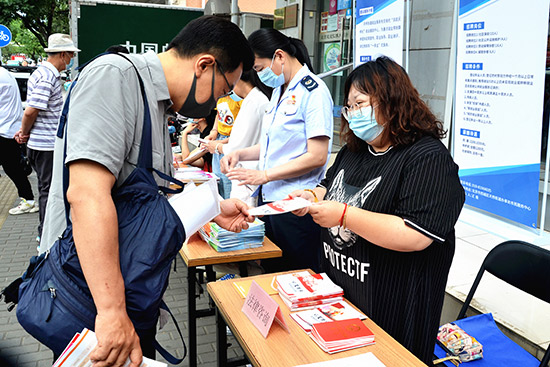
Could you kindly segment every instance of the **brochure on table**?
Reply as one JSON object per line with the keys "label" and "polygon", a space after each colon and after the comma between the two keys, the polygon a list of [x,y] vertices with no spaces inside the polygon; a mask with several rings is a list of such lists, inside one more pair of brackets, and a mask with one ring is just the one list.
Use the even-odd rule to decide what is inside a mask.
{"label": "brochure on table", "polygon": [[385,365],[371,352],[367,353],[344,358],[335,359],[328,361],[320,362],[304,365],[294,366],[297,367],[385,367]]}

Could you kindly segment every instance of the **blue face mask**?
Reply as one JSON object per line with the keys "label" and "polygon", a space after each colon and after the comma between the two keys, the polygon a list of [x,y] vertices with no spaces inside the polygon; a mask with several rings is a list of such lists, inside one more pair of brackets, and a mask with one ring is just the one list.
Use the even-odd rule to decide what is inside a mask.
{"label": "blue face mask", "polygon": [[73,67],[74,63],[74,58],[75,57],[71,58],[69,64],[66,64],[66,70],[70,70]]}
{"label": "blue face mask", "polygon": [[236,102],[238,102],[242,100],[242,99],[244,99],[239,96],[233,91],[229,96],[230,96],[230,98]]}
{"label": "blue face mask", "polygon": [[369,143],[373,141],[381,134],[384,129],[385,128],[377,123],[372,106],[368,106],[360,109],[360,113],[358,111],[353,114],[349,122],[349,127],[357,137]]}
{"label": "blue face mask", "polygon": [[284,63],[282,66],[282,70],[280,75],[276,75],[271,68],[272,68],[275,56],[274,54],[271,65],[272,66],[264,68],[261,72],[256,72],[261,82],[267,86],[273,88],[277,88],[285,83],[284,72]]}

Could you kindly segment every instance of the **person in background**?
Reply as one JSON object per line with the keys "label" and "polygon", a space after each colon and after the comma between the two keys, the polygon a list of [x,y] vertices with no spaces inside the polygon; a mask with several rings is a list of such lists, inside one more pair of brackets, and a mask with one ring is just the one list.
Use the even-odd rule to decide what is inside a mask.
{"label": "person in background", "polygon": [[209,115],[205,118],[196,119],[183,130],[180,136],[180,140],[181,154],[175,155],[177,160],[182,161],[193,166],[198,167],[207,172],[211,172],[212,162],[212,155],[209,151],[204,154],[198,154],[195,159],[189,159],[190,152],[188,145],[188,134],[197,128],[200,132],[199,137],[203,139],[208,136],[212,129],[217,115],[217,112],[214,108]]}
{"label": "person in background", "polygon": [[[289,193],[298,189],[314,189],[324,176],[330,150],[330,142],[333,132],[333,102],[329,91],[324,82],[314,75],[306,47],[301,40],[288,37],[275,29],[260,29],[250,34],[249,41],[255,55],[254,68],[260,80],[266,85],[274,89],[263,119],[262,132],[260,143],[251,147],[237,150],[225,156],[222,162],[222,169],[231,180],[237,180],[244,185],[260,185],[258,205],[287,198]],[[308,268],[318,271],[319,265],[320,249],[318,245],[320,236],[320,228],[309,215],[297,219],[292,213],[264,217],[267,236],[283,250],[283,258],[263,261],[262,264],[267,272]],[[236,167],[240,161],[259,160],[259,170]]]}
{"label": "person in background", "polygon": [[[242,101],[234,101],[229,95],[219,99],[216,106],[217,112],[217,117],[213,128],[209,135],[205,140],[212,141],[216,141],[216,146],[219,144],[227,144],[234,122],[238,115],[241,107]],[[220,162],[224,155],[215,149],[213,152],[212,172],[217,175],[220,179],[218,183],[218,188],[220,195],[224,198],[229,198],[231,190],[231,182],[221,170],[220,167]]]}
{"label": "person in background", "polygon": [[310,207],[296,211],[298,215],[310,214],[323,229],[321,242],[323,269],[334,282],[343,287],[345,297],[426,364],[431,364],[444,296],[446,283],[455,248],[454,227],[466,198],[458,176],[458,169],[449,152],[440,140],[445,134],[441,124],[422,100],[402,67],[387,57],[381,57],[355,68],[346,79],[341,135],[346,144],[340,151],[322,183],[312,191],[298,190],[290,195],[306,198],[314,203]]}
{"label": "person in background", "polygon": [[[233,125],[230,136],[223,145],[220,141],[209,141],[206,145],[209,151],[213,153],[217,151],[220,155],[228,154],[236,150],[253,146],[259,143],[261,132],[261,126],[266,107],[272,94],[272,89],[264,85],[259,79],[256,72],[253,69],[242,74],[241,79],[237,83],[230,97],[236,101],[242,101],[241,107],[238,115]],[[232,180],[230,198],[237,198],[245,202],[250,206],[256,206],[257,202],[257,197],[251,197],[257,187],[253,185],[239,185],[238,181]],[[242,161],[241,167],[258,170],[258,161]]]}
{"label": "person in background", "polygon": [[19,89],[16,81],[5,68],[0,67],[0,99],[2,102],[0,105],[0,164],[3,168],[7,176],[12,180],[16,187],[21,201],[16,207],[10,209],[9,213],[13,215],[36,212],[39,209],[34,200],[34,195],[30,183],[21,163],[21,147],[16,141],[14,137],[17,132],[20,128],[23,111]]}
{"label": "person in background", "polygon": [[71,36],[66,34],[56,33],[49,36],[48,41],[48,47],[43,50],[48,54],[48,59],[34,71],[29,78],[28,83],[26,107],[23,116],[21,127],[14,137],[20,143],[27,143],[28,156],[30,163],[37,175],[39,196],[39,221],[37,242],[40,242],[52,176],[54,146],[57,127],[63,104],[62,92],[60,78],[60,72],[71,67],[76,52],[81,51],[74,46]]}

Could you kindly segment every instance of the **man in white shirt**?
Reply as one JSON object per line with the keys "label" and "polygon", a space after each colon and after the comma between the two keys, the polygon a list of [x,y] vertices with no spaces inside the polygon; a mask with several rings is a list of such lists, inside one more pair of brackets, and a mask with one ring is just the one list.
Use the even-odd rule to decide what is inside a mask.
{"label": "man in white shirt", "polygon": [[14,136],[21,126],[23,111],[19,89],[16,81],[5,68],[0,67],[0,99],[2,102],[0,105],[0,164],[3,168],[6,174],[13,182],[18,190],[18,194],[21,200],[17,207],[10,209],[10,214],[19,214],[39,211],[35,204],[33,192],[27,177],[21,164],[21,147],[16,141]]}

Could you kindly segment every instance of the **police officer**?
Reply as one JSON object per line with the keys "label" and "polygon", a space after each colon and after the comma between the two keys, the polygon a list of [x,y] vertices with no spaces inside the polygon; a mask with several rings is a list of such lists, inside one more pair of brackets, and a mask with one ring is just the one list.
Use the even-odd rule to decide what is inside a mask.
{"label": "police officer", "polygon": [[[333,127],[333,102],[329,91],[325,84],[313,74],[313,69],[305,46],[302,41],[288,37],[275,29],[260,29],[251,34],[248,40],[255,54],[254,68],[262,82],[274,90],[263,120],[260,144],[236,151],[224,157],[221,166],[231,180],[239,180],[242,184],[261,185],[259,189],[259,205],[287,198],[289,193],[297,189],[314,189],[324,176],[330,150]],[[269,272],[307,268],[319,271],[320,239],[320,231],[309,215],[298,218],[290,213],[264,217],[267,237],[283,250],[283,258],[262,261],[263,268]],[[238,161],[259,160],[260,170],[236,168]]]}

